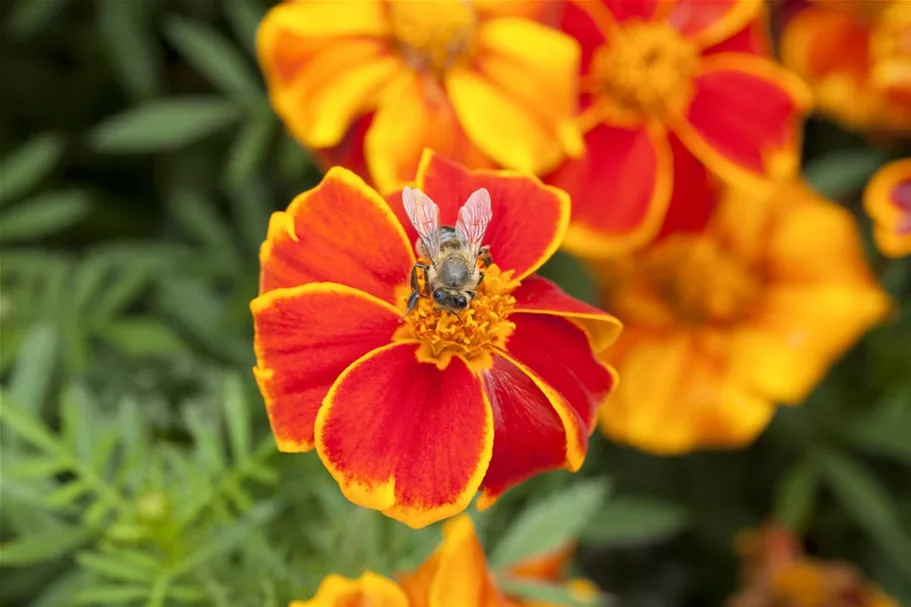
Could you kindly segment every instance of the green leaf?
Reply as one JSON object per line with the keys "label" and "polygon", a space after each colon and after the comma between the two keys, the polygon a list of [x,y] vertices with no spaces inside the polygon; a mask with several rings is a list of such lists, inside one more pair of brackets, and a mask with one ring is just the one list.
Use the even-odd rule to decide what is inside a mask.
{"label": "green leaf", "polygon": [[113,580],[144,583],[151,583],[159,573],[154,569],[137,565],[135,561],[129,561],[98,552],[82,552],[76,555],[76,561],[83,568],[94,572]]}
{"label": "green leaf", "polygon": [[796,465],[780,480],[776,494],[774,513],[775,520],[799,534],[805,530],[812,514],[818,483],[818,473],[811,460],[805,460]]}
{"label": "green leaf", "polygon": [[577,538],[589,520],[603,505],[607,492],[607,487],[604,481],[599,479],[577,483],[556,494],[532,503],[518,517],[495,547],[491,555],[491,564],[498,568],[507,567],[521,560],[550,552]]}
{"label": "green leaf", "polygon": [[5,392],[0,392],[0,419],[8,428],[12,430],[25,440],[50,455],[60,455],[66,453],[59,440],[41,420],[40,418],[10,401]]}
{"label": "green leaf", "polygon": [[75,382],[66,386],[60,402],[61,424],[61,433],[65,443],[76,456],[79,462],[85,465],[90,465],[92,460],[92,450],[95,442],[92,432],[98,428],[91,423],[96,419],[95,409],[90,396],[84,387]]}
{"label": "green leaf", "polygon": [[623,496],[610,500],[599,511],[586,527],[581,539],[586,543],[594,545],[610,545],[620,543],[633,543],[657,541],[671,536],[679,532],[687,526],[689,522],[686,514],[678,505],[649,497]]}
{"label": "green leaf", "polygon": [[804,171],[804,177],[811,186],[824,197],[838,199],[853,192],[860,191],[879,167],[890,159],[890,155],[865,148],[831,153],[808,165]]}
{"label": "green leaf", "polygon": [[105,43],[108,57],[119,79],[123,85],[135,99],[148,99],[160,93],[162,77],[161,51],[152,26],[152,18],[149,12],[150,2],[131,2],[120,0],[96,0],[100,34]]}
{"label": "green leaf", "polygon": [[14,477],[25,480],[32,479],[44,479],[53,477],[68,469],[67,462],[59,458],[36,456],[30,456],[28,458],[11,465],[8,470],[9,474]]}
{"label": "green leaf", "polygon": [[59,349],[59,340],[56,331],[47,324],[39,323],[29,329],[19,350],[17,359],[14,365],[6,392],[6,396],[29,410],[36,411],[42,406],[49,393],[56,366]]}
{"label": "green leaf", "polygon": [[5,567],[27,566],[53,560],[61,557],[76,549],[88,540],[91,534],[90,530],[74,526],[60,524],[46,527],[28,535],[20,537],[0,545],[0,566]]}
{"label": "green leaf", "polygon": [[47,133],[34,137],[21,147],[5,157],[0,162],[0,205],[24,195],[33,190],[57,167],[64,150],[64,142],[62,137],[55,133]]}
{"label": "green leaf", "polygon": [[235,373],[230,373],[225,376],[223,383],[222,398],[224,405],[228,436],[234,457],[238,461],[243,461],[249,456],[251,448],[250,422],[243,384],[239,376]]}
{"label": "green leaf", "polygon": [[218,97],[196,97],[186,96],[152,101],[109,118],[93,128],[89,134],[89,145],[97,151],[113,153],[145,153],[175,150],[205,138],[235,122],[240,115],[240,109],[236,104]]}
{"label": "green leaf", "polygon": [[90,492],[90,486],[79,480],[74,480],[64,485],[46,497],[45,503],[52,509],[57,509],[72,505],[79,499]]}
{"label": "green leaf", "polygon": [[92,207],[88,194],[78,190],[65,190],[57,192],[39,195],[21,202],[2,215],[2,227],[0,227],[0,243],[22,242],[52,235],[69,228],[81,220],[88,214]]}
{"label": "green leaf", "polygon": [[902,527],[900,518],[890,495],[871,472],[859,462],[847,455],[832,450],[828,450],[819,454],[817,461],[828,484],[841,501],[845,508],[882,548],[888,552],[904,570],[911,577],[911,541]]}
{"label": "green leaf", "polygon": [[47,25],[57,14],[68,0],[44,0],[40,1],[28,0],[20,0],[6,17],[6,30],[17,38],[22,39],[29,37]]}
{"label": "green leaf", "polygon": [[911,407],[906,406],[911,400],[911,389],[906,389],[888,396],[871,411],[867,411],[852,423],[844,425],[843,431],[847,439],[860,448],[872,453],[892,458],[911,466]]}
{"label": "green leaf", "polygon": [[229,152],[225,170],[225,182],[230,187],[236,187],[247,182],[256,175],[259,168],[265,160],[270,150],[278,124],[270,109],[266,105],[251,116],[235,139]]}
{"label": "green leaf", "polygon": [[164,28],[165,34],[187,61],[218,87],[226,93],[243,97],[259,96],[261,90],[258,78],[254,74],[243,56],[221,35],[206,24],[177,16],[173,16],[165,20]]}
{"label": "green leaf", "polygon": [[186,345],[177,333],[169,326],[159,319],[150,316],[125,318],[111,321],[102,327],[99,336],[125,354],[131,357],[167,356],[186,350]]}
{"label": "green leaf", "polygon": [[79,605],[112,605],[132,603],[149,598],[150,590],[149,586],[123,585],[95,585],[78,592],[75,597],[75,603]]}
{"label": "green leaf", "polygon": [[600,604],[598,599],[585,599],[577,598],[568,588],[564,586],[504,577],[499,577],[498,582],[503,591],[510,596],[527,600],[525,601],[557,606],[576,607],[594,607]]}
{"label": "green leaf", "polygon": [[241,43],[250,56],[256,56],[256,35],[257,29],[265,14],[265,7],[252,0],[222,0],[223,7],[229,24],[233,30],[235,36]]}
{"label": "green leaf", "polygon": [[230,228],[225,222],[216,205],[212,200],[201,193],[180,188],[171,195],[168,201],[171,212],[186,232],[191,236],[214,249],[221,255],[229,255],[234,253],[233,238]]}

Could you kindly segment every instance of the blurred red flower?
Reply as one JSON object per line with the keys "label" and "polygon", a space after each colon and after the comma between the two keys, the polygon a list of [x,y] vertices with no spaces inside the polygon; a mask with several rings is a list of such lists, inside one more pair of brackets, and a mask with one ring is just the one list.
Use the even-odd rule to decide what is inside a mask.
{"label": "blurred red flower", "polygon": [[484,239],[494,259],[468,310],[459,317],[437,308],[426,297],[400,322],[410,292],[409,277],[415,261],[415,234],[398,199],[391,207],[351,171],[332,168],[319,186],[298,196],[285,212],[274,213],[261,253],[261,295],[251,303],[255,327],[256,373],[279,449],[292,452],[314,448],[349,499],[418,528],[462,511],[480,488],[483,508],[510,486],[546,469],[581,467],[599,405],[615,383],[612,370],[595,357],[617,337],[621,326],[613,316],[574,299],[534,272],[558,249],[568,223],[571,203],[565,193],[526,176],[508,172],[470,171],[427,150],[421,161],[415,185],[440,205],[440,223],[452,225],[469,194],[483,187],[489,191],[493,217]]}

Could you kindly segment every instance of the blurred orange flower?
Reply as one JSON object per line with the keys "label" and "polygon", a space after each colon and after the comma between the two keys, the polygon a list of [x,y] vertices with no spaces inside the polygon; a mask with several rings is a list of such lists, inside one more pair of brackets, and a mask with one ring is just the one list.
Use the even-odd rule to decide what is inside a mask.
{"label": "blurred orange flower", "polygon": [[[443,524],[443,542],[416,570],[399,574],[396,582],[372,573],[367,573],[357,580],[348,580],[336,575],[330,575],[322,583],[315,597],[309,601],[293,601],[289,607],[561,607],[553,604],[530,601],[510,596],[501,589],[489,566],[471,518],[462,514]],[[511,579],[563,583],[562,573],[573,551],[573,545],[565,549],[517,564],[506,573]],[[597,587],[585,579],[574,579],[567,583],[571,594],[579,600],[595,600],[599,594]]]}
{"label": "blurred orange flower", "polygon": [[338,575],[329,575],[322,582],[315,596],[309,600],[303,601],[292,601],[288,607],[409,607],[407,596],[395,582],[372,572],[366,572],[359,579],[351,580]]}
{"label": "blurred orange flower", "polygon": [[811,87],[820,110],[838,120],[849,128],[887,134],[911,136],[911,3],[904,0],[840,0],[809,3],[786,21],[781,36],[781,61],[805,79]]}
{"label": "blurred orange flower", "polygon": [[774,194],[758,197],[729,188],[714,209],[715,198],[708,194],[671,208],[658,239],[645,249],[599,267],[605,282],[605,302],[627,326],[618,343],[604,357],[616,366],[623,380],[600,411],[601,428],[609,436],[655,453],[675,454],[703,447],[735,447],[750,443],[770,421],[777,403],[799,404],[843,352],[890,311],[891,303],[867,267],[855,223],[845,210],[816,196],[804,185],[795,181],[782,183]]}
{"label": "blurred orange flower", "polygon": [[493,259],[467,311],[458,316],[435,307],[429,297],[420,297],[414,310],[402,319],[411,290],[409,277],[414,266],[416,234],[398,200],[391,207],[359,178],[344,168],[332,168],[319,186],[298,196],[285,212],[274,213],[261,252],[260,296],[252,302],[257,363],[254,370],[280,451],[316,451],[350,500],[418,528],[462,511],[480,489],[480,507],[486,507],[509,487],[541,471],[564,467],[574,471],[583,464],[598,405],[614,385],[613,371],[595,357],[615,339],[621,328],[614,316],[569,297],[554,284],[533,274],[559,247],[570,213],[568,196],[530,177],[503,171],[470,171],[428,151],[421,161],[415,185],[438,204],[441,224],[453,226],[460,206],[480,187],[489,191],[493,215],[484,240]]}
{"label": "blurred orange flower", "polygon": [[737,537],[736,548],[742,560],[742,589],[726,603],[726,607],[898,607],[898,603],[873,584],[865,580],[855,568],[848,564],[809,558],[803,554],[798,539],[785,529],[773,524],[769,524],[760,529],[743,532]]}
{"label": "blurred orange flower", "polygon": [[874,223],[874,236],[877,246],[883,254],[892,257],[902,257],[911,254],[911,159],[903,159],[891,163],[881,168],[868,184],[864,193],[864,207]]}
{"label": "blurred orange flower", "polygon": [[577,38],[582,48],[581,123],[588,151],[582,158],[566,162],[546,180],[570,193],[573,200],[573,220],[564,247],[578,255],[600,259],[645,243],[655,235],[673,195],[687,195],[688,188],[708,179],[706,171],[743,188],[769,188],[770,178],[779,179],[797,166],[802,119],[810,107],[810,93],[800,79],[762,55],[767,49],[762,30],[766,24],[763,3],[755,0],[579,0],[567,3],[562,29]]}
{"label": "blurred orange flower", "polygon": [[335,0],[288,1],[269,10],[258,31],[258,54],[274,108],[292,133],[303,145],[324,151],[323,159],[361,172],[384,193],[400,187],[412,179],[423,149],[428,146],[460,163],[476,168],[499,166],[538,174],[553,169],[566,155],[577,156],[584,150],[581,135],[574,121],[577,100],[578,46],[570,37],[531,19],[557,6],[552,2],[506,2],[491,0],[362,0],[354,3]]}

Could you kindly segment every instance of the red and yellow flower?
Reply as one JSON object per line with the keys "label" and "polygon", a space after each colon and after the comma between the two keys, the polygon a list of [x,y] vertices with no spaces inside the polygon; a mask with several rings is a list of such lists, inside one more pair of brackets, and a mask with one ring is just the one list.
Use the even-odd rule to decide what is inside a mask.
{"label": "red and yellow flower", "polygon": [[462,511],[479,489],[483,508],[509,487],[542,470],[581,467],[598,406],[615,383],[612,370],[595,357],[617,337],[621,326],[613,316],[570,297],[552,283],[533,274],[558,248],[569,221],[570,201],[566,194],[531,177],[509,172],[469,171],[427,150],[421,161],[415,185],[440,205],[440,222],[454,224],[458,209],[472,192],[484,186],[491,195],[493,215],[485,240],[493,259],[468,311],[459,317],[437,309],[424,297],[403,321],[417,234],[405,220],[400,198],[390,205],[351,171],[333,167],[319,186],[298,196],[284,212],[274,213],[261,252],[260,296],[252,302],[257,360],[255,371],[279,449],[288,452],[315,450],[350,500],[418,528]]}
{"label": "red and yellow flower", "polygon": [[911,18],[911,3],[904,0],[830,0],[809,3],[786,21],[781,36],[781,58],[783,63],[806,80],[812,89],[819,109],[852,129],[904,136],[911,135]]}
{"label": "red and yellow flower", "polygon": [[874,222],[874,236],[876,244],[882,253],[890,257],[903,257],[911,254],[911,159],[904,159],[890,163],[879,170],[867,185],[864,194],[864,205],[865,209]]}
{"label": "red and yellow flower", "polygon": [[423,149],[428,147],[472,168],[502,167],[535,173],[551,170],[566,156],[579,156],[584,146],[574,117],[577,101],[578,46],[569,36],[535,21],[553,10],[555,3],[487,0],[361,0],[353,3],[334,0],[290,0],[269,11],[258,32],[258,54],[275,110],[300,143],[320,151],[324,163],[345,165],[372,181],[384,193],[401,187],[413,177]]}
{"label": "red and yellow flower", "polygon": [[710,194],[671,208],[658,238],[644,249],[601,266],[606,303],[626,325],[623,336],[604,358],[616,366],[623,380],[599,412],[603,431],[610,437],[659,454],[675,454],[703,447],[735,447],[750,443],[769,422],[778,403],[799,404],[837,358],[867,330],[888,315],[892,304],[867,267],[856,226],[847,211],[814,195],[804,184],[785,181],[774,194],[758,197],[730,188],[718,202]]}
{"label": "red and yellow flower", "polygon": [[[367,573],[357,580],[348,580],[336,575],[330,575],[322,583],[315,597],[309,601],[293,601],[289,607],[560,607],[550,603],[533,602],[508,595],[499,587],[497,579],[489,566],[471,518],[463,514],[443,524],[443,542],[416,570],[399,574],[396,582],[373,573]],[[565,549],[518,563],[505,574],[510,578],[519,580],[564,583],[563,571],[572,552],[572,545]],[[572,595],[579,601],[596,600],[599,592],[596,586],[588,581],[580,578],[566,582]]]}
{"label": "red and yellow flower", "polygon": [[767,47],[759,27],[765,25],[763,3],[755,0],[579,0],[567,3],[563,29],[576,37],[582,48],[582,110],[579,119],[588,150],[581,159],[568,161],[546,180],[570,193],[573,200],[573,219],[564,247],[584,257],[605,257],[645,243],[657,232],[673,194],[686,194],[687,189],[708,179],[706,172],[746,188],[768,188],[770,182],[790,172],[798,163],[801,120],[810,107],[810,94],[801,80],[763,55]]}
{"label": "red and yellow flower", "polygon": [[799,540],[787,530],[774,524],[768,524],[761,528],[743,532],[737,536],[736,548],[742,560],[742,589],[725,603],[727,607],[898,607],[898,603],[874,584],[865,579],[857,569],[849,564],[810,558],[803,553]]}

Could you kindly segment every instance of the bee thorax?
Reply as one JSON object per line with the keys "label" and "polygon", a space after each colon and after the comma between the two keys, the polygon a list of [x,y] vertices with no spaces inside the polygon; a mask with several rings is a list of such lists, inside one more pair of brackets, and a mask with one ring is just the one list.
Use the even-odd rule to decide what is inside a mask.
{"label": "bee thorax", "polygon": [[464,286],[469,282],[470,274],[468,266],[464,259],[457,257],[449,257],[440,266],[438,276],[439,281],[446,287],[457,288]]}

